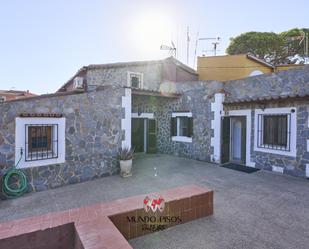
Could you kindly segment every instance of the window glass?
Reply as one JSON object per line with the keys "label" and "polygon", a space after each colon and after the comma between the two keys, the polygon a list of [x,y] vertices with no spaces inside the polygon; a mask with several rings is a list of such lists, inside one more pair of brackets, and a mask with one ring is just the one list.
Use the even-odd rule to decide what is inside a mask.
{"label": "window glass", "polygon": [[140,83],[141,79],[140,75],[132,74],[131,75],[131,87],[138,88],[140,88]]}
{"label": "window glass", "polygon": [[266,115],[264,116],[263,131],[263,143],[268,145],[281,146],[287,146],[287,115]]}
{"label": "window glass", "polygon": [[52,141],[52,127],[50,126],[30,126],[28,128],[29,144],[28,142],[29,149],[29,153],[33,153],[33,152],[45,150],[46,151],[51,149]]}
{"label": "window glass", "polygon": [[179,125],[178,136],[188,136],[188,118],[186,117],[179,117]]}
{"label": "window glass", "polygon": [[25,150],[25,161],[46,160],[44,159],[58,158],[58,124],[49,125],[43,124],[41,125],[26,125],[27,134],[25,134],[25,141],[26,145]]}

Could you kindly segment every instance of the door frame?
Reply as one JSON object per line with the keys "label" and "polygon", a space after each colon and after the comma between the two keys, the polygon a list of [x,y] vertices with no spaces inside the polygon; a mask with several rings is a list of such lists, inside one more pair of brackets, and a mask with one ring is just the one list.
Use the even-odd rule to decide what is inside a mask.
{"label": "door frame", "polygon": [[251,110],[252,109],[245,109],[243,110],[235,110],[225,111],[225,116],[223,117],[236,116],[246,116],[246,154],[245,165],[251,167],[255,167],[255,163],[251,161],[251,135],[252,125],[251,127],[252,122],[251,117],[252,119]]}
{"label": "door frame", "polygon": [[[246,124],[246,116],[230,116],[230,121],[229,119],[230,125],[229,123],[230,128],[230,132],[229,137],[230,141],[229,142],[229,162],[231,162],[239,164],[246,164],[246,154],[245,152],[244,154],[244,149],[246,153],[246,147],[245,145],[244,147],[244,143],[246,144],[246,138],[244,142],[244,136],[243,137],[244,131],[245,133],[247,129]],[[233,147],[234,142],[233,139],[235,139],[233,132],[233,121],[237,119],[239,119],[241,123],[240,137],[240,141],[239,141],[241,146],[240,147],[241,149],[240,154],[240,160],[235,160],[233,157]],[[243,122],[243,117],[245,120],[245,122]],[[243,126],[244,124],[244,128]]]}
{"label": "door frame", "polygon": [[[148,120],[151,119],[155,119],[154,117],[154,113],[139,113],[141,114],[135,113],[131,113],[131,121],[132,123],[132,119],[143,119],[144,121],[143,126],[144,124],[144,142],[143,146],[144,148],[142,153],[147,153],[148,151]],[[132,134],[132,131],[131,132]],[[131,145],[132,147],[132,144]]]}

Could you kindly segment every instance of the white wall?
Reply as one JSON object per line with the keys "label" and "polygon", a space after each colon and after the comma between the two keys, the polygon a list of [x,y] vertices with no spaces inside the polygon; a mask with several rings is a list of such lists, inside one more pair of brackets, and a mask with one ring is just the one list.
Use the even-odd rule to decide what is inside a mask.
{"label": "white wall", "polygon": [[121,121],[121,128],[124,132],[125,133],[125,137],[123,141],[122,142],[122,148],[131,148],[131,122],[132,96],[131,89],[129,88],[125,88],[125,96],[122,97],[122,106],[125,110],[125,116]]}
{"label": "white wall", "polygon": [[214,112],[214,120],[211,121],[211,127],[214,131],[214,135],[211,139],[211,145],[214,149],[214,154],[211,155],[211,161],[213,161],[217,163],[220,163],[221,159],[221,118],[223,114],[223,108],[224,94],[220,93],[216,93],[215,96],[215,100],[211,105],[211,111]]}

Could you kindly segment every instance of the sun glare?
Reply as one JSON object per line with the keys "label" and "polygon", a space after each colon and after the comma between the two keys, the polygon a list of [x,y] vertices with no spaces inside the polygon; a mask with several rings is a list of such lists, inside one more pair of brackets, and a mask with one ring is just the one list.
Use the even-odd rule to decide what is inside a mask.
{"label": "sun glare", "polygon": [[154,12],[149,13],[144,13],[134,19],[130,28],[129,35],[130,39],[134,44],[134,46],[141,50],[145,52],[156,53],[160,50],[160,45],[166,43],[164,44],[170,45],[171,40],[172,36],[172,23],[170,17],[164,13]]}

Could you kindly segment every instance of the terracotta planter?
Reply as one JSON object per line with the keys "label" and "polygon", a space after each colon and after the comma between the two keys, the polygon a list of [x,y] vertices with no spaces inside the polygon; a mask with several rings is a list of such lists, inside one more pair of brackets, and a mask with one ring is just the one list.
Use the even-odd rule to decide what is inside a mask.
{"label": "terracotta planter", "polygon": [[120,175],[123,177],[127,177],[132,176],[132,159],[128,160],[120,160]]}

